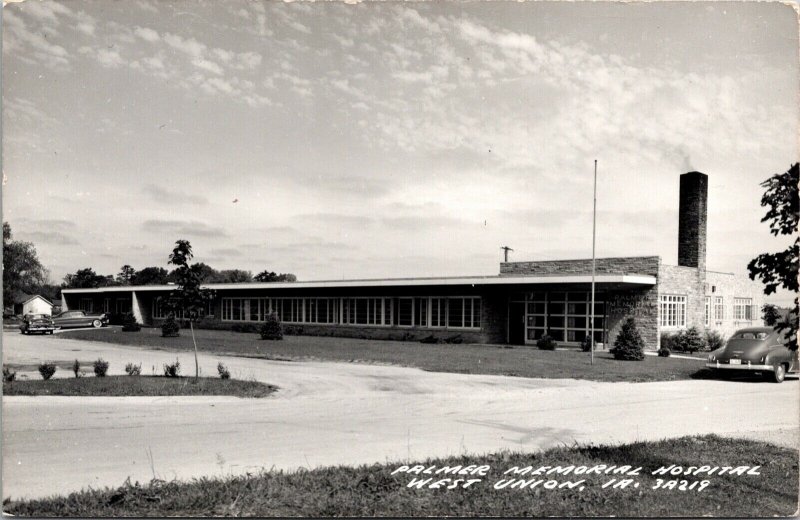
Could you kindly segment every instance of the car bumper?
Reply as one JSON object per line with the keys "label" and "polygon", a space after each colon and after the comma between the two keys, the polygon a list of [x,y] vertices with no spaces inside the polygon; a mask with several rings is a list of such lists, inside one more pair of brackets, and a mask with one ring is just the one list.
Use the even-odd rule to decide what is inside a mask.
{"label": "car bumper", "polygon": [[715,369],[728,370],[740,370],[763,371],[774,371],[774,367],[772,365],[754,364],[745,363],[738,365],[735,364],[733,365],[727,363],[711,362],[707,362],[706,367]]}
{"label": "car bumper", "polygon": [[30,327],[26,329],[24,329],[28,332],[46,332],[53,331],[55,327]]}

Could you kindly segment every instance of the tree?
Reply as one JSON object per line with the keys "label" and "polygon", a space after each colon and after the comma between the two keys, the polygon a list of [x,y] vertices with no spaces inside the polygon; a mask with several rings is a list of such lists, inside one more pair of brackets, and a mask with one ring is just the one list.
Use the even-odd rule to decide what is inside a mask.
{"label": "tree", "polygon": [[628,318],[623,324],[621,329],[614,343],[614,347],[611,351],[615,359],[622,360],[644,360],[644,341],[637,327],[633,318]]}
{"label": "tree", "polygon": [[[220,281],[221,277],[219,271],[202,262],[199,262],[193,265],[195,265],[200,277],[201,281],[207,283],[215,283]],[[168,274],[168,281],[177,283],[178,269],[175,269]]]}
{"label": "tree", "polygon": [[692,353],[697,351],[702,350],[706,347],[706,342],[704,338],[696,327],[692,326],[684,331],[679,332],[675,340],[675,349],[680,351]]}
{"label": "tree", "polygon": [[[798,194],[798,182],[800,182],[800,165],[796,163],[783,173],[774,175],[760,184],[766,189],[761,199],[761,206],[769,208],[761,222],[770,221],[770,232],[775,236],[795,236],[794,242],[782,252],[761,254],[749,262],[748,267],[750,279],[760,278],[765,285],[764,293],[768,295],[774,293],[778,287],[782,287],[798,295],[798,262],[800,258],[800,237],[796,236],[800,212],[800,202]],[[794,306],[790,311],[788,318],[785,322],[777,324],[776,328],[780,331],[786,330],[784,337],[788,348],[796,351],[798,347],[796,337],[798,329],[799,304],[798,297],[795,295]]]}
{"label": "tree", "polygon": [[131,265],[125,264],[120,268],[120,272],[117,274],[116,281],[121,285],[131,285],[133,280],[136,275],[136,271]]}
{"label": "tree", "polygon": [[261,327],[260,332],[261,338],[265,340],[282,340],[283,336],[282,327],[277,313],[272,312],[267,315],[266,320]]}
{"label": "tree", "polygon": [[110,275],[106,276],[97,274],[92,268],[86,267],[88,268],[80,269],[73,274],[67,274],[64,279],[63,287],[74,288],[94,288],[114,285],[113,279]]}
{"label": "tree", "polygon": [[4,305],[12,305],[22,293],[30,294],[35,292],[48,281],[48,273],[39,260],[35,247],[31,242],[12,241],[12,232],[9,223],[3,222],[3,297]]}
{"label": "tree", "polygon": [[253,281],[252,272],[238,269],[231,269],[229,270],[223,270],[218,272],[218,281],[222,283],[244,283]]}
{"label": "tree", "polygon": [[193,257],[192,248],[188,240],[178,240],[169,258],[169,264],[177,266],[174,272],[177,286],[176,290],[172,291],[167,300],[167,308],[174,313],[182,311],[183,317],[189,321],[195,356],[195,379],[199,378],[199,367],[197,345],[193,329],[193,323],[203,316],[206,308],[215,296],[214,291],[201,288],[202,281],[202,264],[189,264]]}
{"label": "tree", "polygon": [[762,318],[764,322],[767,326],[773,326],[777,325],[780,320],[782,316],[774,304],[765,304],[762,308]]}
{"label": "tree", "polygon": [[295,275],[290,273],[284,273],[278,274],[272,271],[264,270],[256,275],[253,279],[258,282],[296,282],[297,279]]}
{"label": "tree", "polygon": [[146,267],[136,272],[132,280],[132,285],[157,285],[166,284],[168,281],[168,273],[166,269],[159,267]]}

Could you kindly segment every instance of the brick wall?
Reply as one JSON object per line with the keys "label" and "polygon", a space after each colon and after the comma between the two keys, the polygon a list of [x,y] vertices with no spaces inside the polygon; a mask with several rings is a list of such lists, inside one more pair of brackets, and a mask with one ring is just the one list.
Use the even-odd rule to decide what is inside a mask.
{"label": "brick wall", "polygon": [[[763,292],[764,286],[759,282],[753,281],[744,275],[736,275],[728,273],[723,273],[708,271],[706,277],[705,296],[712,296],[712,311],[709,328],[717,331],[727,338],[737,329],[752,326],[763,326],[762,313],[762,308],[765,302],[765,297]],[[753,307],[753,321],[735,321],[734,316],[734,298],[751,298]],[[713,312],[714,296],[722,296],[724,308],[724,319],[716,320]]]}
{"label": "brick wall", "polygon": [[680,176],[679,223],[678,252],[678,266],[693,267],[705,270],[706,266],[707,201],[708,185],[708,176],[699,172],[690,172]]}
{"label": "brick wall", "polygon": [[[659,295],[664,294],[683,295],[687,296],[686,313],[686,327],[696,326],[700,331],[705,331],[705,272],[695,268],[680,266],[662,265],[659,278],[658,291]],[[663,329],[666,331],[678,329]]]}
{"label": "brick wall", "polygon": [[[570,260],[536,261],[526,262],[501,262],[500,267],[500,276],[551,275],[590,275],[592,270],[592,259],[574,259]],[[659,270],[660,256],[643,256],[637,257],[596,258],[596,274],[636,274],[657,276]]]}
{"label": "brick wall", "polygon": [[623,323],[629,318],[633,318],[640,333],[645,342],[646,348],[650,350],[658,350],[658,294],[657,287],[630,289],[609,292],[608,299],[608,311],[607,324],[609,348],[612,348]]}

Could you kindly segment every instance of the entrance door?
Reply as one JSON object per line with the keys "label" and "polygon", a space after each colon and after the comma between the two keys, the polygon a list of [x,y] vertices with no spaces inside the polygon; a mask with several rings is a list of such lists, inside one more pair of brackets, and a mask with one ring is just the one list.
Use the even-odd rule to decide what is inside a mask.
{"label": "entrance door", "polygon": [[510,302],[509,307],[509,320],[508,324],[509,330],[508,332],[509,344],[514,344],[521,345],[525,343],[525,304],[522,302]]}

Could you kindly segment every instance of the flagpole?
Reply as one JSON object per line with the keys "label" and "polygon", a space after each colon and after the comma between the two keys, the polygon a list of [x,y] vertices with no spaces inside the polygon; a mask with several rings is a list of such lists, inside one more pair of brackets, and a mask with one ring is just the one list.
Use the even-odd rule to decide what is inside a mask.
{"label": "flagpole", "polygon": [[595,277],[596,263],[595,252],[596,230],[596,197],[597,175],[597,161],[595,158],[594,165],[594,178],[593,201],[593,218],[592,251],[592,267],[591,290],[591,306],[590,308],[591,324],[589,328],[591,338],[590,342],[591,364],[594,365],[594,358],[595,340],[594,335],[595,313]]}

